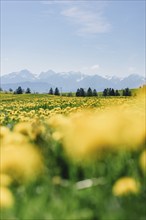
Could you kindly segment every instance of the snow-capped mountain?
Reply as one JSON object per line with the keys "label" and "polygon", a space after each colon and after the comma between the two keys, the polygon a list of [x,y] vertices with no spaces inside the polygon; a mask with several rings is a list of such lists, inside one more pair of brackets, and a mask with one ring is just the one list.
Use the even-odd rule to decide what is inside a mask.
{"label": "snow-capped mountain", "polygon": [[48,70],[47,72],[41,72],[38,77],[38,79],[42,81],[47,79],[52,76],[56,74],[57,73],[52,70]]}
{"label": "snow-capped mountain", "polygon": [[19,72],[13,72],[6,75],[3,75],[1,78],[1,83],[3,84],[12,83],[16,83],[28,81],[32,81],[31,82],[36,80],[36,75],[31,73],[31,72],[25,69],[23,70],[22,70]]}
{"label": "snow-capped mountain", "polygon": [[85,89],[88,89],[88,87],[94,88],[98,91],[102,91],[104,88],[108,88],[111,87],[115,89],[122,89],[127,87],[132,88],[136,88],[144,84],[145,84],[145,78],[137,74],[132,74],[124,78],[120,78],[116,76],[103,76],[95,74],[96,75],[87,75],[80,72],[72,72],[74,71],[66,72],[62,72],[58,73],[52,70],[49,70],[45,72],[42,72],[38,75],[32,73],[28,70],[22,70],[19,72],[13,72],[6,75],[1,76],[1,85],[2,89],[6,89],[8,90],[10,88],[15,89],[19,86],[21,86],[25,90],[28,86],[32,91],[39,92],[48,92],[51,86],[53,88],[57,87],[61,89],[65,92],[66,91],[76,91],[78,87],[79,88],[81,87]]}

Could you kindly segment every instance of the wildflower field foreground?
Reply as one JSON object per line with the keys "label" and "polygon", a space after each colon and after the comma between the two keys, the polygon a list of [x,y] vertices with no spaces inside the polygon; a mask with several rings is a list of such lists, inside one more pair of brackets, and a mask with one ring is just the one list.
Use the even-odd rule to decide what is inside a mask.
{"label": "wildflower field foreground", "polygon": [[89,220],[144,220],[146,217],[146,209],[145,205],[146,197],[146,131],[145,122],[146,116],[145,112],[146,96],[144,89],[139,89],[135,96],[127,97],[93,97],[89,98],[73,97],[53,96],[45,94],[26,94],[18,95],[0,93],[1,98],[0,115],[1,119],[0,136],[0,192],[1,220],[80,220],[84,219]]}

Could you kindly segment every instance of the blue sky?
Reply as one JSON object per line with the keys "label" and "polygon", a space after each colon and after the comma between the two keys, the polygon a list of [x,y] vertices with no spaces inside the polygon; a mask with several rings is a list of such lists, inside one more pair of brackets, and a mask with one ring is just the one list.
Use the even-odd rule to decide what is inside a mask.
{"label": "blue sky", "polygon": [[1,0],[1,74],[4,74],[23,69],[28,69],[34,73],[38,73],[52,69],[57,72],[70,71],[80,71],[89,74],[110,75],[114,75],[122,77],[133,73],[137,73],[141,75],[145,75],[145,1],[141,0],[121,1],[117,0],[103,1],[72,1],[70,0],[66,1],[62,0],[58,1],[25,1],[20,0],[15,1]]}

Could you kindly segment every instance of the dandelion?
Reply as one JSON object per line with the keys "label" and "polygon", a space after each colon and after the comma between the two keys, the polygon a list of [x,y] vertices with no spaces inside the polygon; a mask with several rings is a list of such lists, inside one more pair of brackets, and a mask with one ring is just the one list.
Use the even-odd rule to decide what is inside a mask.
{"label": "dandelion", "polygon": [[2,173],[0,175],[0,185],[3,186],[7,186],[11,184],[12,180],[12,179],[9,175]]}
{"label": "dandelion", "polygon": [[129,109],[123,110],[123,108],[112,107],[112,108],[103,112],[85,111],[73,114],[67,117],[61,115],[57,115],[49,119],[49,123],[55,130],[53,137],[59,140],[61,140],[65,149],[70,156],[76,157],[80,158],[85,157],[95,153],[95,152],[99,153],[105,150],[110,150],[114,151],[126,149],[127,150],[137,150],[143,142],[145,138],[144,113],[137,115],[134,110]]}
{"label": "dandelion", "polygon": [[7,134],[8,136],[10,132],[8,128],[4,126],[0,126],[0,138],[2,139],[6,137],[7,137]]}
{"label": "dandelion", "polygon": [[39,151],[32,145],[28,143],[26,144],[21,146],[17,145],[8,145],[8,146],[1,149],[1,163],[0,172],[3,173],[10,175],[14,180],[19,181],[24,181],[33,180],[42,171],[43,167],[42,159]]}
{"label": "dandelion", "polygon": [[35,140],[38,135],[42,132],[41,129],[40,125],[36,123],[32,123],[32,124],[28,122],[20,122],[22,123],[18,123],[14,128],[14,131],[24,135],[28,137],[32,140]]}
{"label": "dandelion", "polygon": [[56,131],[56,133],[55,131],[52,135],[52,138],[57,141],[60,141],[62,138],[62,134],[61,133]]}
{"label": "dandelion", "polygon": [[0,208],[2,209],[7,208],[11,208],[13,206],[14,202],[14,198],[10,190],[6,187],[2,187],[4,186],[0,187]]}
{"label": "dandelion", "polygon": [[139,184],[136,180],[130,177],[122,177],[124,178],[119,178],[121,179],[117,180],[112,189],[113,195],[118,196],[123,196],[131,194],[135,194],[139,193],[139,188],[140,190]]}
{"label": "dandelion", "polygon": [[21,134],[14,132],[10,132],[6,134],[8,135],[6,137],[5,135],[1,142],[1,146],[4,147],[6,147],[7,145],[11,146],[9,145],[20,145],[18,146],[24,145],[28,143],[28,138]]}

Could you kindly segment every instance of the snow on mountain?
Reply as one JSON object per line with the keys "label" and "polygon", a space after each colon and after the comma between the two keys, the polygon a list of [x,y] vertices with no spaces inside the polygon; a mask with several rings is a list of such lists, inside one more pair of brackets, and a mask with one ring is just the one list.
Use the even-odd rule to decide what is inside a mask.
{"label": "snow on mountain", "polygon": [[48,70],[47,72],[42,72],[38,75],[38,79],[43,80],[47,79],[47,78],[52,76],[57,73],[52,70]]}
{"label": "snow on mountain", "polygon": [[2,84],[11,83],[23,82],[28,81],[35,81],[36,77],[36,76],[29,71],[25,69],[23,70],[22,70],[19,72],[13,72],[6,75],[3,75],[1,78],[1,82]]}
{"label": "snow on mountain", "polygon": [[122,78],[112,75],[114,76],[106,76],[108,75],[103,76],[95,74],[96,75],[87,75],[80,72],[76,72],[72,71],[68,72],[64,72],[56,73],[55,71],[51,70],[45,71],[47,72],[42,72],[38,75],[32,73],[28,70],[25,69],[18,72],[13,72],[6,75],[1,76],[0,81],[1,79],[1,87],[5,89],[7,89],[11,88],[16,89],[19,85],[23,87],[28,85],[28,87],[32,88],[37,92],[44,92],[49,91],[50,87],[54,88],[57,87],[62,89],[62,91],[75,91],[78,89],[76,88],[81,88],[88,89],[88,87],[94,88],[98,91],[102,91],[104,88],[108,88],[121,89],[128,87],[131,88],[135,88],[145,84],[145,78],[137,74],[132,74],[126,77]]}

